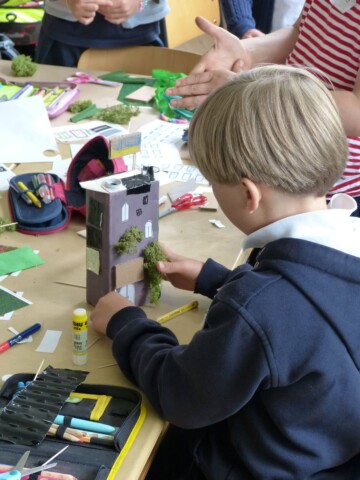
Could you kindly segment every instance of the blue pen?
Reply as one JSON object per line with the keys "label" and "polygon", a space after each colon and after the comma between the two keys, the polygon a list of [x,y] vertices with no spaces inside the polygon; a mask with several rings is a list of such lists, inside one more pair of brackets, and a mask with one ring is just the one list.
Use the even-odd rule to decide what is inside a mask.
{"label": "blue pen", "polygon": [[107,434],[111,434],[115,432],[116,428],[110,425],[105,424],[97,422],[80,419],[61,415],[57,415],[54,421],[55,425],[65,425],[72,428],[82,430],[88,430],[93,432]]}
{"label": "blue pen", "polygon": [[36,323],[22,332],[18,334],[1,344],[0,345],[0,353],[4,352],[10,348],[28,337],[39,330],[41,328],[41,324],[40,323]]}

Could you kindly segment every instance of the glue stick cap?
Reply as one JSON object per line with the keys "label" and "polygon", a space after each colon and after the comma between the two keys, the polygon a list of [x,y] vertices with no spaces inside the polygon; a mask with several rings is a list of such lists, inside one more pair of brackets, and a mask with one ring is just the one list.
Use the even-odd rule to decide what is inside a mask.
{"label": "glue stick cap", "polygon": [[87,322],[87,313],[85,309],[83,308],[78,308],[73,311],[73,319],[78,321],[81,322]]}

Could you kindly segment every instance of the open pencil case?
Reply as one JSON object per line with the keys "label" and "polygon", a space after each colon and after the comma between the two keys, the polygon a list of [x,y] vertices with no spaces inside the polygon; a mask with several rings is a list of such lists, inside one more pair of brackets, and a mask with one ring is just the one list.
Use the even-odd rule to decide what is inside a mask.
{"label": "open pencil case", "polygon": [[[16,99],[17,95],[20,95],[20,97],[25,96],[41,95],[44,100],[44,102],[48,115],[50,119],[56,117],[68,109],[68,107],[80,96],[80,90],[76,84],[67,82],[40,82],[32,81],[24,83],[24,82],[11,81],[1,78],[0,79],[1,88],[0,91],[1,96],[5,96],[8,100],[12,101]],[[24,90],[25,86],[28,90]]]}
{"label": "open pencil case", "polygon": [[[118,173],[125,172],[127,168],[122,157],[111,159],[109,157],[110,148],[108,140],[101,136],[96,136],[87,142],[73,158],[67,173],[66,183],[55,174],[50,174],[49,181],[34,188],[33,179],[34,175],[38,178],[44,172],[36,172],[17,175],[10,179],[9,198],[9,208],[13,221],[17,223],[17,230],[22,233],[35,235],[48,234],[62,230],[69,224],[73,211],[85,216],[86,212],[86,191],[81,187],[80,182]],[[39,194],[42,186],[46,187],[55,197],[50,203],[45,203]],[[27,203],[27,193],[34,194],[41,204],[41,209],[31,202]],[[18,186],[19,181],[26,186],[26,190],[20,190]]]}
{"label": "open pencil case", "polygon": [[[31,451],[25,467],[30,468],[41,465],[66,446],[67,448],[54,460],[58,464],[49,471],[45,468],[43,472],[32,475],[30,480],[104,480],[113,478],[126,455],[140,429],[146,414],[140,393],[130,388],[82,383],[88,373],[76,370],[58,369],[48,366],[34,381],[34,374],[17,374],[10,377],[3,385],[0,391],[0,472],[6,469],[5,465],[14,466],[25,451]],[[82,426],[87,424],[87,429],[71,427],[75,420]],[[58,425],[63,418],[63,425]]]}

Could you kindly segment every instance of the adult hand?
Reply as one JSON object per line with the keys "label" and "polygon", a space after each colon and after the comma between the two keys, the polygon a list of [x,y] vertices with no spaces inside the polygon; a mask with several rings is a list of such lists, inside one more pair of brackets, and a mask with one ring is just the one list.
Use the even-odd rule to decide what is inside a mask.
{"label": "adult hand", "polygon": [[245,33],[241,38],[243,39],[252,38],[266,35],[261,31],[256,29],[251,29],[246,32]]}
{"label": "adult hand", "polygon": [[196,282],[204,263],[187,257],[176,254],[162,244],[161,247],[167,257],[167,261],[158,262],[156,266],[158,271],[162,274],[163,278],[168,281],[177,288],[185,290],[194,291]]}
{"label": "adult hand", "polygon": [[90,318],[96,331],[104,336],[106,333],[107,325],[114,314],[126,307],[135,305],[125,297],[114,291],[107,294],[100,298],[95,306],[94,310],[90,313]]}
{"label": "adult hand", "polygon": [[100,7],[104,6],[110,7],[112,4],[112,0],[67,0],[67,5],[69,9],[75,18],[82,24],[87,25],[91,23]]}
{"label": "adult hand", "polygon": [[140,6],[140,0],[112,0],[112,6],[105,6],[100,8],[99,11],[105,18],[109,22],[114,24],[119,25],[125,21],[139,10]]}
{"label": "adult hand", "polygon": [[170,101],[170,105],[179,108],[186,108],[191,110],[199,106],[203,102],[207,95],[223,84],[231,80],[236,74],[228,70],[218,70],[192,74],[187,77],[181,78],[176,81],[175,87],[166,90],[166,95],[171,96],[180,96],[180,99],[174,99]]}
{"label": "adult hand", "polygon": [[[205,71],[222,69],[235,71],[248,70],[251,66],[251,57],[242,43],[240,39],[223,28],[217,26],[202,17],[196,17],[196,24],[204,33],[212,37],[213,45],[207,53],[203,55],[199,63],[194,68],[191,73],[200,73]],[[237,66],[237,70],[234,70],[235,61]],[[239,64],[239,59],[242,65],[240,68]]]}

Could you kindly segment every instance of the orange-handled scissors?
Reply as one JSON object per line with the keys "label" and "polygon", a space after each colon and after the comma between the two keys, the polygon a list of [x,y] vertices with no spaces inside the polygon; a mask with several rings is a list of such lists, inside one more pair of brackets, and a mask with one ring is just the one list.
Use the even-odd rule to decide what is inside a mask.
{"label": "orange-handled scissors", "polygon": [[197,206],[203,205],[207,203],[207,197],[201,194],[196,194],[186,193],[175,200],[172,204],[170,208],[162,212],[159,216],[159,219],[175,211],[180,210],[184,210],[192,207]]}

